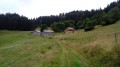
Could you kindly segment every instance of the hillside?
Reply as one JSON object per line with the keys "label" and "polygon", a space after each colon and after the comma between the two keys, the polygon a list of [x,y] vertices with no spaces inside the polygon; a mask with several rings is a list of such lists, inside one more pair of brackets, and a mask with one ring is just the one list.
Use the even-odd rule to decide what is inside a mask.
{"label": "hillside", "polygon": [[[94,30],[88,32],[84,32],[84,30],[78,30],[73,34],[56,33],[55,36],[51,37],[47,37],[35,36],[31,35],[31,31],[13,31],[1,30],[0,33],[0,67],[120,67],[120,42],[119,44],[120,38],[120,21],[116,23],[111,25],[105,26],[96,26]],[[117,33],[116,37],[115,38],[115,33]]]}

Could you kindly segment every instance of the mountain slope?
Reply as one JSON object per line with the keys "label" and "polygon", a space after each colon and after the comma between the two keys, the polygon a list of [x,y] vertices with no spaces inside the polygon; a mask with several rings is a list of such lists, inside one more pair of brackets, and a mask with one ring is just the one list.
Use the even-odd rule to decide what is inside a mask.
{"label": "mountain slope", "polygon": [[[97,26],[94,31],[84,32],[84,30],[79,30],[74,33],[70,33],[66,34],[62,33],[56,33],[55,36],[51,37],[47,37],[35,36],[31,35],[30,31],[11,31],[1,30],[0,33],[0,67],[27,67],[25,66],[32,67],[111,67],[119,67],[120,65],[120,42],[119,44],[120,38],[120,32],[119,34],[120,28],[120,21],[116,23],[111,25],[105,26]],[[115,33],[117,33],[117,35],[115,38]]]}

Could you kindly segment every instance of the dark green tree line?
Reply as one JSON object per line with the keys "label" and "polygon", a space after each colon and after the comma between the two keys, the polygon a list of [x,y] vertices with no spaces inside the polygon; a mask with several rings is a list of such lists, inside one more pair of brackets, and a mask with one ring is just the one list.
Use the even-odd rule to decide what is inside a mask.
{"label": "dark green tree line", "polygon": [[[80,10],[79,12],[79,10],[73,11],[66,13],[61,13],[58,15],[45,16],[41,16],[37,18],[33,19],[28,19],[28,18],[24,16],[20,16],[20,15],[14,13],[14,14],[9,13],[5,14],[0,14],[0,28],[1,30],[5,29],[10,30],[33,30],[38,27],[42,27],[40,26],[45,25],[48,27],[54,27],[59,28],[59,24],[61,26],[59,30],[59,31],[63,30],[63,29],[68,27],[72,27],[76,29],[84,29],[91,28],[91,26],[93,26],[92,29],[94,29],[95,25],[101,25],[103,26],[115,23],[117,21],[120,19],[120,0],[116,1],[115,1],[109,4],[106,8],[102,9],[101,8],[99,9],[93,10],[95,9],[89,10],[91,11],[86,10],[84,11]],[[64,28],[61,28],[62,27]]]}

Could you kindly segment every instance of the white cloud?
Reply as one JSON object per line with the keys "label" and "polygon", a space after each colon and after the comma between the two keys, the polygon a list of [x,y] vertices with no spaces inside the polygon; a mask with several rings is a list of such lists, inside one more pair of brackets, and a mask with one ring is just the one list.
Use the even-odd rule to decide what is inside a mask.
{"label": "white cloud", "polygon": [[118,1],[116,0],[0,0],[0,12],[4,13],[9,12],[15,12],[21,14],[19,15],[24,15],[30,18],[32,18],[40,16],[51,15],[51,14],[54,15],[64,12],[68,12],[74,10],[86,10],[97,9],[101,7],[102,8],[106,7],[107,5],[108,4],[112,2],[113,1]]}

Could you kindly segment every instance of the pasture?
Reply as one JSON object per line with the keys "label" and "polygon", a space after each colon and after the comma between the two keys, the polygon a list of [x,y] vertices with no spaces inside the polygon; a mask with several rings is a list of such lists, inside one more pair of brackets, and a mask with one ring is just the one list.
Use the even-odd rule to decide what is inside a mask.
{"label": "pasture", "polygon": [[105,26],[97,26],[95,30],[87,32],[85,32],[82,30],[77,30],[74,34],[72,33],[67,34],[61,33],[56,33],[53,37],[49,37],[33,36],[31,33],[31,31],[14,31],[0,30],[0,67],[111,67],[119,67],[120,65],[120,45],[119,40],[120,42],[120,33],[117,34],[117,45],[116,43],[114,33],[119,32],[120,32],[120,22],[114,23],[116,24]]}

